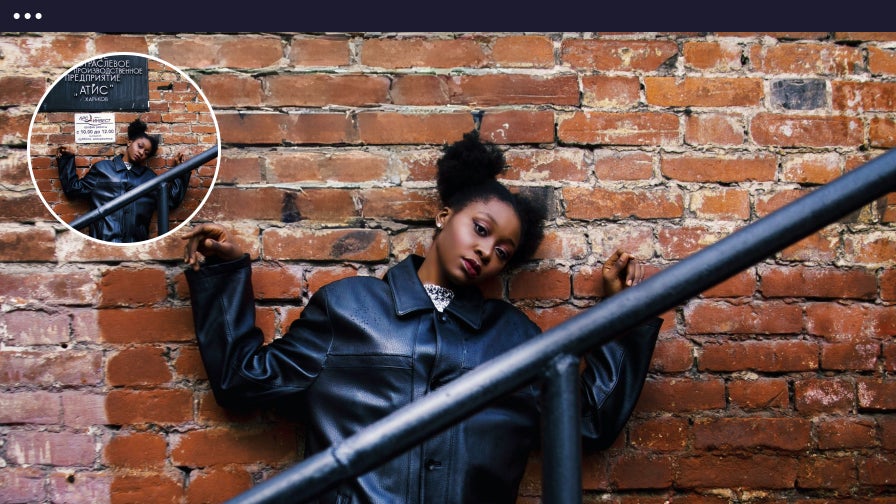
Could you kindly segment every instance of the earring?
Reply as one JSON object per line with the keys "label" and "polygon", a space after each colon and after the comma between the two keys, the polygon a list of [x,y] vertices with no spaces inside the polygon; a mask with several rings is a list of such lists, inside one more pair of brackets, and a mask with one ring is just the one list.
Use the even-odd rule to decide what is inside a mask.
{"label": "earring", "polygon": [[442,224],[441,223],[437,223],[436,226],[439,230],[440,229],[442,228]]}

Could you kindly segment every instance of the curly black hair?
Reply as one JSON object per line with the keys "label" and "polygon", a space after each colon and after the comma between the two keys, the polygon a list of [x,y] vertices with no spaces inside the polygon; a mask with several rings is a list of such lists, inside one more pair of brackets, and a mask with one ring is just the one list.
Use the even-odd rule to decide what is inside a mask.
{"label": "curly black hair", "polygon": [[127,132],[128,140],[133,141],[141,138],[145,138],[151,143],[151,149],[149,153],[150,157],[155,155],[160,141],[160,136],[147,134],[147,124],[138,118],[132,121],[128,126]]}
{"label": "curly black hair", "polygon": [[506,161],[503,152],[493,143],[481,140],[477,129],[464,134],[462,139],[443,148],[443,155],[437,162],[437,189],[443,205],[456,211],[461,210],[473,201],[488,201],[494,199],[505,202],[513,208],[521,222],[521,239],[507,266],[511,268],[516,266],[532,257],[544,237],[543,222],[546,218],[547,210],[543,201],[521,194],[513,193],[496,178],[506,169]]}

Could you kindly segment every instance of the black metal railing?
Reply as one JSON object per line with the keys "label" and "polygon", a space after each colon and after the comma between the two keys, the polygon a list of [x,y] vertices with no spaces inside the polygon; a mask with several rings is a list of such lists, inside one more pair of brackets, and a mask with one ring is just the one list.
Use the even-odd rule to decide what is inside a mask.
{"label": "black metal railing", "polygon": [[870,162],[652,276],[634,288],[626,289],[520,346],[485,363],[445,386],[404,407],[335,445],[306,459],[230,500],[230,504],[293,503],[312,499],[341,480],[361,475],[472,414],[494,400],[540,378],[545,378],[546,401],[543,452],[544,502],[548,504],[581,503],[580,435],[578,401],[578,355],[665,312],[722,281],[896,189],[896,149],[883,154]]}
{"label": "black metal railing", "polygon": [[81,229],[121,208],[139,198],[156,190],[160,190],[157,207],[158,235],[168,233],[168,203],[167,182],[180,176],[217,157],[219,149],[215,146],[191,158],[150,180],[96,208],[72,220],[68,225],[74,229]]}

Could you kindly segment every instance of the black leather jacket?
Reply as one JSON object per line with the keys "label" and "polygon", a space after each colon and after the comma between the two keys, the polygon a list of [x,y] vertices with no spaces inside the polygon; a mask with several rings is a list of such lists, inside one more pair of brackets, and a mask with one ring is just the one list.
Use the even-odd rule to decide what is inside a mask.
{"label": "black leather jacket", "polygon": [[[91,211],[130,190],[156,177],[155,173],[147,167],[136,164],[129,171],[124,163],[121,155],[95,163],[82,178],[78,178],[74,164],[75,156],[67,152],[57,159],[58,171],[64,193],[70,198],[89,198]],[[158,190],[145,195],[116,211],[90,224],[88,236],[109,242],[127,243],[148,240],[152,216],[157,208]],[[183,176],[170,181],[168,185],[168,204],[171,209],[177,207],[183,200],[189,183],[190,171]]]}
{"label": "black leather jacket", "polygon": [[[539,334],[539,329],[524,314],[505,301],[484,299],[476,288],[458,293],[443,313],[438,313],[416,275],[422,257],[410,256],[388,271],[384,279],[357,276],[331,283],[315,293],[287,334],[266,345],[254,319],[254,300],[250,279],[250,261],[247,255],[241,260],[204,266],[199,271],[187,270],[198,344],[216,400],[224,407],[253,407],[301,400],[307,416],[306,456],[321,451],[380,418],[456,378],[472,368]],[[539,427],[538,390],[529,385],[377,469],[337,487],[317,501],[324,503],[490,503],[514,504],[530,450],[537,444]],[[659,319],[622,338],[612,341],[587,356],[588,366],[583,373],[583,431],[601,448],[614,442],[640,394],[659,329]]]}

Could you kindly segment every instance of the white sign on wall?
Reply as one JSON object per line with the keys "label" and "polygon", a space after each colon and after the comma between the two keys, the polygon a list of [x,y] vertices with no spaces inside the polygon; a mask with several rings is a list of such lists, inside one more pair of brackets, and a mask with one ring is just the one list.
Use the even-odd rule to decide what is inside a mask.
{"label": "white sign on wall", "polygon": [[75,113],[75,143],[115,143],[115,113]]}

